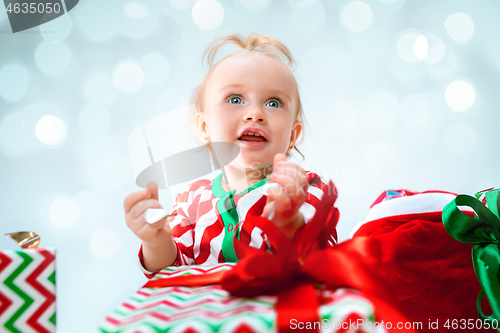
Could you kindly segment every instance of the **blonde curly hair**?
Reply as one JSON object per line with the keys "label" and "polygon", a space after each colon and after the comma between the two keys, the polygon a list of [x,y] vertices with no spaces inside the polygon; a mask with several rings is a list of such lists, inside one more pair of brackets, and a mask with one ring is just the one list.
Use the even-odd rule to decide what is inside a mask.
{"label": "blonde curly hair", "polygon": [[[238,54],[254,52],[268,56],[275,60],[282,61],[291,70],[296,68],[296,63],[289,49],[280,41],[272,37],[261,34],[250,34],[246,39],[242,34],[236,33],[231,33],[217,38],[211,42],[205,51],[202,58],[202,65],[206,62],[208,70],[200,84],[196,87],[192,94],[190,102],[195,108],[191,110],[190,117],[190,122],[192,131],[197,133],[197,129],[195,125],[195,118],[197,113],[202,112],[204,103],[205,91],[208,82],[218,64],[227,58]],[[226,44],[233,44],[239,47],[239,51],[232,53],[215,63],[214,60],[220,48]],[[304,123],[305,119],[298,89],[297,81],[295,79],[296,92],[298,97],[296,115],[296,119]],[[304,156],[295,145],[293,148],[304,158]],[[291,149],[286,152],[287,157],[291,157]],[[303,129],[300,142],[304,139]]]}

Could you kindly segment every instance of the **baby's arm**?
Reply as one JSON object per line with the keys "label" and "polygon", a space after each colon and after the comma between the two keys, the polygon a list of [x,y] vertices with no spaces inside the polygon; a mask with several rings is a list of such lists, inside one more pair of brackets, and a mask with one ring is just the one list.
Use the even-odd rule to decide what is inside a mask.
{"label": "baby's arm", "polygon": [[177,247],[172,236],[171,230],[167,219],[163,219],[153,224],[148,224],[141,215],[149,208],[163,208],[158,200],[158,192],[156,183],[149,182],[146,190],[135,192],[126,197],[124,201],[125,217],[128,227],[143,241],[142,254],[143,263],[145,269],[152,272],[156,272],[168,266],[173,265],[177,257]]}

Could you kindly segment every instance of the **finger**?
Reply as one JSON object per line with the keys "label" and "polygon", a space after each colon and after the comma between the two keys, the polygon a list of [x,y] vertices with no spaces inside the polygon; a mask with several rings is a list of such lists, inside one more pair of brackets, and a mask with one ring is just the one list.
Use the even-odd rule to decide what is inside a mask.
{"label": "finger", "polygon": [[159,200],[158,193],[158,186],[156,182],[154,181],[149,181],[147,184],[146,189],[151,193],[151,197],[154,199]]}
{"label": "finger", "polygon": [[268,176],[271,174],[272,174],[273,170],[273,169],[272,165],[270,165],[266,167],[265,170],[265,175]]}
{"label": "finger", "polygon": [[147,200],[143,200],[139,202],[132,208],[130,212],[131,216],[135,219],[140,218],[148,208],[163,208],[157,199],[147,199]]}
{"label": "finger", "polygon": [[278,168],[281,170],[274,173],[270,180],[279,184],[284,188],[286,193],[294,197],[301,196],[305,196],[307,191],[308,185],[308,181],[307,176],[304,170],[299,166],[293,163],[289,162],[285,162],[286,163]]}
{"label": "finger", "polygon": [[275,215],[272,220],[275,224],[279,226],[285,223],[286,224],[289,218],[295,214],[296,210],[289,196],[283,193],[278,195],[273,195],[274,199],[273,206]]}
{"label": "finger", "polygon": [[264,208],[262,215],[262,216],[271,220],[272,216],[269,219],[271,211],[274,209],[274,201],[268,201],[268,202]]}
{"label": "finger", "polygon": [[140,191],[134,192],[127,196],[124,201],[124,205],[125,213],[129,213],[136,203],[142,200],[148,199],[152,196],[150,192],[146,190],[147,191]]}
{"label": "finger", "polygon": [[166,227],[167,222],[167,218],[163,218],[156,222],[151,224],[146,222],[144,218],[142,216],[137,220],[143,220],[140,222],[144,221],[144,224],[142,225],[141,230],[148,231],[152,231],[150,230],[156,231],[154,230],[159,230]]}
{"label": "finger", "polygon": [[[285,174],[278,173],[274,175],[271,180],[274,182],[279,184],[281,189],[285,194],[294,198],[302,195],[306,195],[303,187],[298,181],[295,177]],[[270,189],[271,191],[274,189]],[[280,192],[275,192],[278,193]]]}
{"label": "finger", "polygon": [[285,173],[296,178],[297,179],[301,182],[307,182],[307,175],[304,169],[298,165],[292,162],[286,161],[280,161],[277,166],[276,169],[276,173],[280,174],[281,173]]}
{"label": "finger", "polygon": [[286,161],[286,155],[282,153],[279,153],[275,155],[273,162],[273,169],[275,169],[275,166],[280,163],[278,162],[285,161]]}
{"label": "finger", "polygon": [[292,206],[292,204],[290,196],[285,193],[284,189],[280,187],[275,189],[270,189],[270,193],[268,196],[268,201],[270,198],[276,211],[276,214],[280,214],[284,211],[290,209]]}

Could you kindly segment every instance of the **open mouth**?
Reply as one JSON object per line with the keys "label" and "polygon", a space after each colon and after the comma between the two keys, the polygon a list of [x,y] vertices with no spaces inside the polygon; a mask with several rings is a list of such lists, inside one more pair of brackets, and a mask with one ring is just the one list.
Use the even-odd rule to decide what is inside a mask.
{"label": "open mouth", "polygon": [[258,134],[243,134],[242,136],[237,139],[239,140],[253,142],[259,142],[268,141],[264,137]]}

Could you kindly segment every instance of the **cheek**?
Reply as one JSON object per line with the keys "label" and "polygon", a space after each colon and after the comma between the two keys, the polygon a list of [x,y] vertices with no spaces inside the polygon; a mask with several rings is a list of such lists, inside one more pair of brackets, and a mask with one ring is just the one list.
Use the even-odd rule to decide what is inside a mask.
{"label": "cheek", "polygon": [[223,141],[227,140],[231,128],[227,121],[227,117],[222,117],[220,114],[213,117],[207,123],[208,130],[211,141]]}
{"label": "cheek", "polygon": [[[284,126],[279,126],[279,128],[277,128],[277,133],[280,133],[279,138],[279,147],[282,149],[280,150],[284,150],[288,149],[290,142],[291,131],[292,127],[291,124],[285,123]],[[283,121],[282,124],[284,123]]]}

